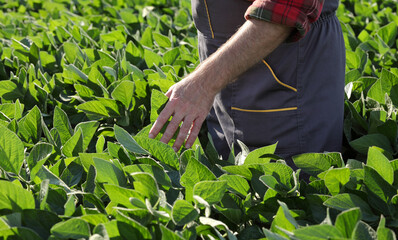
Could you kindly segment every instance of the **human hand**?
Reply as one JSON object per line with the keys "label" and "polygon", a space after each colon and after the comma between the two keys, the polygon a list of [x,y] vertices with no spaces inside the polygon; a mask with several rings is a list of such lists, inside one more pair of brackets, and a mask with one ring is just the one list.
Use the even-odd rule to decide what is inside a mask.
{"label": "human hand", "polygon": [[170,88],[166,94],[169,100],[165,107],[159,115],[149,133],[149,138],[155,138],[172,115],[172,118],[165,131],[161,139],[161,142],[168,143],[174,135],[181,123],[182,123],[179,133],[173,146],[174,151],[178,151],[186,139],[185,147],[190,148],[193,144],[199,133],[202,124],[206,118],[211,108],[216,93],[206,90],[202,81],[197,77],[191,75],[177,83]]}

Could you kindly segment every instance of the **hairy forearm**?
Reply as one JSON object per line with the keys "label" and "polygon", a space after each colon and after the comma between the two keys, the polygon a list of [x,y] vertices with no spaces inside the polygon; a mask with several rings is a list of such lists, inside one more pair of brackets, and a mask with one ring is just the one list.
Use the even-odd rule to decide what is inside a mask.
{"label": "hairy forearm", "polygon": [[201,64],[199,66],[193,74],[198,76],[203,82],[202,86],[206,88],[205,90],[216,93],[222,90],[228,83],[232,82],[241,74],[260,61],[273,51],[277,47],[288,37],[292,30],[292,28],[259,20],[251,19],[246,22],[231,39],[228,40],[224,45]]}

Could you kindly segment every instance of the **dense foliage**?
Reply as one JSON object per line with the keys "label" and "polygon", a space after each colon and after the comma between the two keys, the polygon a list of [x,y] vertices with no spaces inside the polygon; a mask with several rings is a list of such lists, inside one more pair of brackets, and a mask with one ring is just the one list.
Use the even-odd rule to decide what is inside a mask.
{"label": "dense foliage", "polygon": [[[177,153],[168,145],[147,137],[149,128],[167,99],[163,94],[174,83],[193,70],[198,63],[196,30],[192,22],[189,1],[165,0],[0,0],[0,239],[261,239],[395,239],[398,228],[398,152],[397,143],[398,72],[397,49],[398,3],[394,0],[343,0],[337,12],[343,28],[347,51],[344,149],[342,153],[308,153],[293,157],[299,170],[294,171],[275,155],[276,144],[250,152],[244,144],[227,160],[220,159],[205,131],[192,149],[183,149]],[[300,170],[312,175],[308,183],[299,178]]]}

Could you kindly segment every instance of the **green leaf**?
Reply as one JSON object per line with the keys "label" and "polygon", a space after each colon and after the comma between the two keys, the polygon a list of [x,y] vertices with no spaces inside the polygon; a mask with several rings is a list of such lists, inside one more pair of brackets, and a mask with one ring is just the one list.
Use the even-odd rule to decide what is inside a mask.
{"label": "green leaf", "polygon": [[116,166],[115,164],[110,161],[107,161],[103,159],[97,158],[93,158],[95,169],[96,167],[97,173],[97,181],[103,183],[108,183],[121,186],[125,186],[126,184],[126,178],[123,171]]}
{"label": "green leaf", "polygon": [[293,156],[292,158],[296,166],[301,169],[305,172],[313,176],[315,176],[322,172],[326,171],[327,170],[331,167],[331,164],[327,155],[320,153],[306,153],[301,155]]}
{"label": "green leaf", "polygon": [[101,102],[97,100],[93,100],[93,101],[86,102],[81,104],[76,107],[77,109],[82,111],[88,114],[96,115],[100,117],[110,117],[109,113],[106,108]]}
{"label": "green leaf", "polygon": [[350,169],[346,168],[338,168],[336,169],[332,169],[328,171],[324,177],[325,184],[326,186],[329,190],[332,195],[335,195],[341,192],[342,187],[350,181]]}
{"label": "green leaf", "polygon": [[225,174],[219,177],[220,182],[221,181],[226,181],[228,184],[228,189],[239,194],[243,197],[246,197],[248,192],[249,192],[250,186],[246,179],[240,176],[236,175],[229,175]]}
{"label": "green leaf", "polygon": [[172,210],[172,218],[174,223],[181,226],[189,223],[197,219],[199,215],[198,210],[190,203],[185,200],[181,199],[180,199],[176,201],[175,200]]}
{"label": "green leaf", "polygon": [[76,125],[75,129],[75,133],[81,128],[83,136],[83,148],[82,152],[86,150],[88,147],[98,128],[100,124],[100,122],[96,121],[89,121],[87,122],[83,122]]}
{"label": "green leaf", "polygon": [[66,79],[64,80],[69,80],[70,85],[71,84],[80,83],[87,83],[89,77],[75,66],[76,65],[70,64],[64,66],[62,76]]}
{"label": "green leaf", "polygon": [[168,37],[156,32],[153,33],[153,38],[160,47],[166,48],[170,48],[172,44],[171,43],[170,39]]}
{"label": "green leaf", "polygon": [[151,123],[155,122],[158,117],[160,113],[163,109],[168,100],[168,97],[166,96],[161,92],[155,89],[153,89],[151,95],[151,108],[150,119]]}
{"label": "green leaf", "polygon": [[361,218],[361,212],[359,208],[354,208],[344,211],[337,216],[335,224],[336,228],[347,238],[351,238],[352,234],[354,230]]}
{"label": "green leaf", "polygon": [[153,206],[155,205],[159,198],[159,190],[157,184],[157,183],[154,177],[148,173],[139,173],[138,172],[130,174],[130,176],[133,180],[132,182],[135,190],[137,191],[143,196],[150,201],[152,207]]}
{"label": "green leaf", "polygon": [[227,189],[228,185],[226,181],[202,181],[195,184],[193,190],[193,194],[199,196],[210,204],[214,204],[220,202],[223,197]]}
{"label": "green leaf", "polygon": [[79,153],[83,152],[83,135],[82,130],[80,127],[75,134],[66,142],[62,148],[62,153],[67,157],[79,156]]}
{"label": "green leaf", "polygon": [[313,240],[328,239],[334,239],[343,238],[343,236],[336,227],[329,225],[324,224],[322,225],[316,225],[312,226],[304,227],[294,230],[293,235],[299,239]]}
{"label": "green leaf", "polygon": [[43,239],[47,239],[51,235],[50,230],[53,225],[61,221],[61,220],[56,214],[52,212],[34,209],[27,209],[22,212],[23,225],[33,230]]}
{"label": "green leaf", "polygon": [[1,125],[0,126],[0,167],[6,171],[12,172],[18,175],[23,163],[24,157],[24,147],[22,142],[15,133],[11,131],[7,128]]}
{"label": "green leaf", "polygon": [[146,150],[141,147],[127,131],[120,127],[116,125],[114,125],[114,128],[115,136],[118,142],[122,145],[129,151],[133,152],[134,153],[142,154],[146,155],[149,154]]}
{"label": "green leaf", "polygon": [[21,98],[25,95],[20,91],[20,89],[13,81],[9,80],[2,80],[4,81],[0,81],[0,97],[5,99],[8,100],[15,100],[19,98]]}
{"label": "green leaf", "polygon": [[128,110],[130,109],[130,105],[132,102],[135,89],[135,85],[134,82],[126,80],[124,81],[122,81],[113,91],[111,95],[113,99],[117,100],[123,103],[126,109]]}
{"label": "green leaf", "polygon": [[131,208],[135,208],[135,206],[130,202],[130,198],[134,198],[144,200],[142,196],[138,191],[131,189],[124,188],[116,185],[108,184],[104,184],[104,186],[105,190],[112,202],[119,204],[121,204],[126,207]]}
{"label": "green leaf", "polygon": [[381,176],[390,184],[393,184],[394,180],[394,170],[392,166],[386,156],[382,153],[381,149],[380,149],[376,147],[370,147],[368,152],[367,165],[368,166],[373,167],[379,174]]}
{"label": "green leaf", "polygon": [[41,240],[40,236],[37,235],[34,231],[24,227],[12,227],[8,229],[4,229],[0,230],[0,237],[3,239],[14,239],[33,240]]}
{"label": "green leaf", "polygon": [[107,32],[109,33],[101,34],[100,36],[102,40],[108,43],[112,43],[116,41],[122,43],[126,43],[126,38],[123,33],[123,31],[119,30],[114,30],[116,31]]}
{"label": "green leaf", "polygon": [[0,209],[9,209],[15,212],[19,212],[25,209],[35,209],[35,201],[33,197],[32,193],[24,189],[19,185],[15,183],[7,181],[0,180]]}
{"label": "green leaf", "polygon": [[165,240],[183,240],[184,238],[173,231],[172,231],[166,227],[161,224],[160,227],[161,232],[162,234],[162,238],[160,239]]}
{"label": "green leaf", "polygon": [[36,105],[32,110],[28,111],[30,112],[18,122],[19,130],[19,134],[24,141],[27,142],[31,142],[36,143],[40,140],[42,133],[41,117],[42,119],[41,113],[38,107]]}
{"label": "green leaf", "polygon": [[396,23],[392,22],[390,22],[390,23],[380,28],[377,32],[377,33],[385,43],[387,43],[389,47],[392,47],[394,44],[396,39],[397,33],[397,27]]}
{"label": "green leaf", "polygon": [[174,63],[180,55],[180,51],[179,48],[173,48],[173,49],[168,51],[164,54],[163,59],[165,63],[165,64],[169,65],[173,65]]}
{"label": "green leaf", "polygon": [[69,121],[67,114],[61,109],[57,106],[54,110],[53,125],[55,129],[57,129],[60,136],[62,145],[64,145],[71,137],[73,133],[73,130]]}
{"label": "green leaf", "polygon": [[94,165],[94,158],[99,158],[110,161],[112,158],[109,154],[105,153],[79,153],[79,156],[82,164],[85,170],[88,172],[91,165]]}
{"label": "green leaf", "polygon": [[356,240],[372,240],[377,239],[377,233],[373,230],[371,226],[370,226],[364,222],[360,221],[355,228],[351,239]]}
{"label": "green leaf", "polygon": [[381,134],[370,134],[363,136],[355,140],[350,142],[350,146],[360,153],[365,154],[369,153],[368,152],[369,147],[376,146],[385,150],[391,153],[393,153],[394,152],[389,141],[387,137]]}
{"label": "green leaf", "polygon": [[37,172],[45,162],[51,154],[53,150],[53,146],[47,143],[39,143],[35,145],[31,151],[27,160],[28,165],[30,170],[31,170],[30,175],[31,173],[31,179],[35,178]]}
{"label": "green leaf", "polygon": [[293,217],[290,211],[287,207],[286,204],[284,207],[280,206],[272,222],[270,230],[275,233],[280,235],[284,237],[288,237],[288,235],[283,231],[281,229],[285,230],[290,232],[294,230],[298,227],[296,220]]}
{"label": "green leaf", "polygon": [[[382,104],[386,104],[385,97],[386,94],[392,98],[394,99],[397,96],[393,95],[395,94],[393,91],[393,86],[397,85],[398,83],[398,77],[392,73],[384,69],[383,69],[380,77],[371,87],[368,92],[367,96],[373,99]],[[394,101],[392,101],[396,104],[398,102]]]}
{"label": "green leaf", "polygon": [[361,211],[362,215],[362,219],[366,221],[376,221],[378,218],[372,211],[368,203],[361,198],[356,195],[347,193],[343,193],[345,194],[339,194],[328,199],[324,202],[324,205],[328,207],[343,211],[353,208],[359,207]]}
{"label": "green leaf", "polygon": [[383,177],[373,168],[365,165],[364,170],[365,173],[364,178],[364,184],[366,185],[368,196],[369,202],[372,206],[380,211],[387,216],[391,215],[391,210],[389,206],[393,197],[397,194],[397,190],[393,186],[383,179]]}
{"label": "green leaf", "polygon": [[73,218],[66,221],[55,224],[51,229],[51,234],[58,238],[67,239],[71,238],[73,239],[84,238],[88,238],[90,235],[90,228],[87,222],[81,219],[75,218]]}
{"label": "green leaf", "polygon": [[167,174],[164,169],[159,167],[147,164],[133,164],[135,165],[130,165],[123,168],[123,169],[126,173],[130,174],[138,172],[143,172],[151,174],[156,180],[158,184],[162,185],[164,187],[170,187],[172,186],[170,178]]}
{"label": "green leaf", "polygon": [[179,167],[179,161],[178,157],[176,153],[172,148],[172,147],[167,144],[166,144],[155,139],[151,139],[146,136],[137,137],[139,136],[135,137],[135,139],[140,146],[145,149],[153,156],[163,163],[168,165],[174,168],[174,169],[178,169]]}
{"label": "green leaf", "polygon": [[159,66],[163,64],[163,58],[159,55],[151,50],[147,49],[144,49],[144,57],[146,64],[148,68],[152,68],[154,65]]}
{"label": "green leaf", "polygon": [[271,154],[274,154],[277,146],[277,143],[274,144],[260,148],[259,148],[249,153],[245,160],[244,165],[251,164],[261,164],[270,162],[271,159],[268,157],[267,156]]}
{"label": "green leaf", "polygon": [[81,50],[77,44],[70,42],[64,42],[63,45],[63,47],[65,55],[66,58],[69,63],[73,64],[76,60],[77,59],[81,62],[79,63],[84,63],[84,59],[83,54]]}

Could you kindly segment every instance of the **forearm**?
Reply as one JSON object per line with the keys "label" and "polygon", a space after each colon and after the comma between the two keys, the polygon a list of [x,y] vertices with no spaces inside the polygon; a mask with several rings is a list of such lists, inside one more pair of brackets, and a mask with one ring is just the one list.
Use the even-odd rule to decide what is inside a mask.
{"label": "forearm", "polygon": [[229,83],[233,81],[241,74],[260,61],[273,51],[277,47],[288,37],[292,30],[292,28],[259,20],[252,19],[247,21],[232,38],[227,41],[220,49],[213,54],[200,65],[193,74],[203,81],[204,90],[216,93],[220,91]]}

